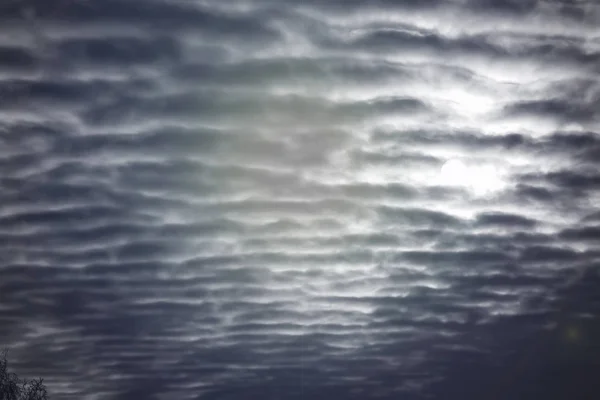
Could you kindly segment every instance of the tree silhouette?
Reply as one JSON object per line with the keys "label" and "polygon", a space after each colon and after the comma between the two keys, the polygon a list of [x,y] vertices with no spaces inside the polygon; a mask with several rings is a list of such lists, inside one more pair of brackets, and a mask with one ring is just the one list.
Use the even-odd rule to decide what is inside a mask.
{"label": "tree silhouette", "polygon": [[42,378],[30,380],[21,379],[15,374],[8,371],[7,351],[5,350],[0,356],[0,400],[48,400],[47,391]]}

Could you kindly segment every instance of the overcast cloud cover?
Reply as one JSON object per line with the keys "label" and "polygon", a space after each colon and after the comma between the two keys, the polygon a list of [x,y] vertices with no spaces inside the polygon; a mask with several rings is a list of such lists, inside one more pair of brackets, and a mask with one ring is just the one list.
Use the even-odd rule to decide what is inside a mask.
{"label": "overcast cloud cover", "polygon": [[12,365],[20,375],[44,377],[54,399],[599,399],[600,390],[600,4],[594,0],[204,0],[6,0],[0,7],[0,346],[9,346]]}

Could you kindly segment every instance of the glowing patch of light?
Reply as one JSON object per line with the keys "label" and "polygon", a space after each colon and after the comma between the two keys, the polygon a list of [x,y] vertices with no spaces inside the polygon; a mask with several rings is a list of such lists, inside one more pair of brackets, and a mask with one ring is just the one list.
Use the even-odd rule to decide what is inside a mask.
{"label": "glowing patch of light", "polygon": [[492,194],[501,190],[506,186],[502,172],[496,167],[492,165],[468,165],[457,159],[452,159],[443,164],[440,170],[439,179],[441,185],[464,187],[477,196],[483,196]]}
{"label": "glowing patch of light", "polygon": [[470,119],[482,116],[494,110],[497,104],[497,101],[489,96],[473,93],[466,90],[462,90],[458,88],[451,88],[453,89],[443,91],[448,97],[447,99],[450,103],[450,108],[454,111],[455,115]]}

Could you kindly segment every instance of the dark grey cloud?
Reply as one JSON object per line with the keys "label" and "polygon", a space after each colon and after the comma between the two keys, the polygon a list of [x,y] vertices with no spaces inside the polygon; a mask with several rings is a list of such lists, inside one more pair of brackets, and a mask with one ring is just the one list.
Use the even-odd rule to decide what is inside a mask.
{"label": "dark grey cloud", "polygon": [[[0,6],[0,21],[5,31],[0,50],[0,345],[9,346],[19,375],[45,377],[55,399],[147,399],[327,398],[486,399],[596,397],[599,272],[597,87],[597,8],[593,3],[524,1],[448,2],[430,1],[251,1],[197,2],[108,0],[100,2],[56,1],[13,2]],[[444,176],[440,169],[451,159],[464,161],[468,168]],[[491,167],[489,174],[476,177],[477,167]]]}
{"label": "dark grey cloud", "polygon": [[478,215],[477,219],[477,223],[483,226],[498,226],[519,227],[524,229],[528,228],[532,228],[536,226],[536,221],[530,218],[524,217],[519,215],[515,215],[503,213],[491,213],[489,212]]}
{"label": "dark grey cloud", "polygon": [[488,13],[495,13],[495,12],[511,14],[520,14],[533,12],[540,3],[539,1],[535,0],[515,1],[517,0],[485,0],[480,2],[474,1],[468,2],[468,5],[476,9],[481,12]]}
{"label": "dark grey cloud", "polygon": [[480,54],[490,57],[500,57],[508,55],[506,51],[500,47],[488,42],[487,38],[482,36],[476,37],[466,37],[458,39],[447,38],[435,32],[426,32],[411,30],[385,29],[379,28],[358,33],[349,38],[343,37],[342,41],[331,38],[323,38],[321,45],[328,49],[353,51],[360,50],[374,53],[389,52],[407,52],[421,54],[459,55]]}
{"label": "dark grey cloud", "polygon": [[572,101],[553,99],[547,99],[536,101],[525,101],[510,105],[506,107],[506,113],[510,115],[522,116],[523,115],[528,115],[544,117],[552,117],[567,121],[584,121],[595,117],[596,110],[591,107],[589,108],[578,107],[578,105]]}
{"label": "dark grey cloud", "polygon": [[526,201],[541,202],[551,202],[556,200],[556,192],[546,188],[534,185],[520,184],[516,190],[517,197],[521,199]]}
{"label": "dark grey cloud", "polygon": [[371,2],[371,1],[360,0],[340,1],[338,0],[325,3],[314,0],[303,3],[315,8],[341,12],[356,12],[373,10],[396,11],[415,9],[429,9],[443,4],[443,2],[436,0],[426,0],[422,1],[410,0],[395,1],[391,0],[379,0]]}
{"label": "dark grey cloud", "polygon": [[20,2],[12,2],[2,8],[2,20],[16,22],[22,20],[24,13],[32,14],[36,20],[78,24],[92,23],[96,25],[110,27],[119,24],[132,24],[156,30],[187,30],[191,29],[219,35],[244,35],[259,36],[270,35],[274,33],[264,26],[259,19],[247,17],[235,17],[206,7],[171,3],[152,0],[142,3],[138,3],[116,0],[109,0],[103,3],[77,2],[55,0],[46,2],[38,1]]}
{"label": "dark grey cloud", "polygon": [[584,227],[577,229],[567,229],[562,231],[560,235],[565,239],[572,241],[574,240],[589,241],[597,240],[600,236],[600,227],[596,226],[587,226],[589,227]]}
{"label": "dark grey cloud", "polygon": [[182,53],[179,42],[168,36],[148,38],[137,38],[124,36],[126,37],[92,38],[66,38],[57,43],[55,51],[56,57],[64,58],[69,57],[71,62],[79,63],[97,68],[104,66],[117,66],[121,67],[139,64],[152,64],[162,62],[176,62]]}
{"label": "dark grey cloud", "polygon": [[2,64],[3,71],[8,71],[17,72],[30,69],[36,64],[36,59],[35,54],[28,50],[20,47],[4,45],[0,47],[0,57],[5,60]]}
{"label": "dark grey cloud", "polygon": [[438,227],[456,227],[462,224],[461,220],[451,215],[440,212],[418,209],[381,206],[379,209],[382,219],[394,223],[402,222],[414,226],[432,225]]}

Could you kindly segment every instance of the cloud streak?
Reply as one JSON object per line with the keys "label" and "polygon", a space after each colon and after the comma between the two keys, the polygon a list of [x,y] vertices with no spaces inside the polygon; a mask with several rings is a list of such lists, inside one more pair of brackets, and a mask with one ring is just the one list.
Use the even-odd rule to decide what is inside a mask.
{"label": "cloud streak", "polygon": [[[598,303],[599,220],[597,37],[600,9],[593,3],[530,1],[378,2],[202,1],[197,2],[108,0],[98,3],[31,2],[1,6],[0,19],[8,34],[0,44],[0,339],[11,347],[19,373],[44,376],[55,399],[139,399],[306,398],[474,398],[558,398],[568,391],[594,390]],[[450,160],[466,166],[449,178],[441,169]]]}

